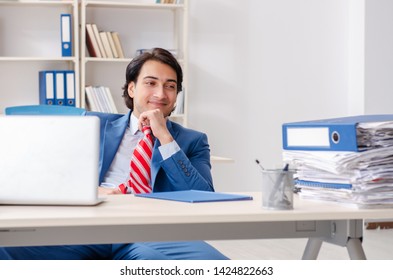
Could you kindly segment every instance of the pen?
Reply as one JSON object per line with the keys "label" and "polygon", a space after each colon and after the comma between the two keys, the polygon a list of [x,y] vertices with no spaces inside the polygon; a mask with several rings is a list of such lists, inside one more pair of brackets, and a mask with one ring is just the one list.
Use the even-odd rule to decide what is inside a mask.
{"label": "pen", "polygon": [[[272,201],[277,192],[281,191],[281,192],[283,195],[282,200],[286,200],[287,203],[287,199],[285,195],[285,185],[282,185],[283,180],[286,174],[284,173],[287,172],[289,169],[289,164],[286,164],[283,169],[280,175],[277,179],[273,187],[269,200]],[[281,188],[281,189],[278,188],[282,187]]]}
{"label": "pen", "polygon": [[258,159],[255,160],[258,165],[261,169],[261,170],[265,170],[264,167],[263,167]]}

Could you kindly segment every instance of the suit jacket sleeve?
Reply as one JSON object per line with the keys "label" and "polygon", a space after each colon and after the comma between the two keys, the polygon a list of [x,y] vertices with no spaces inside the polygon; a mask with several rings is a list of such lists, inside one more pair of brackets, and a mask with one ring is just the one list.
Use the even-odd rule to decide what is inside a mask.
{"label": "suit jacket sleeve", "polygon": [[[195,190],[214,191],[211,173],[210,154],[210,150],[206,134],[200,133],[199,132],[194,134],[187,134],[187,141],[182,141],[182,137],[176,140],[179,145],[181,150],[176,153],[169,158],[161,162],[160,164],[166,176],[165,176],[169,181],[170,189],[174,191],[194,189]],[[160,191],[160,182],[157,182],[157,191]],[[168,187],[166,187],[164,191],[168,191]]]}

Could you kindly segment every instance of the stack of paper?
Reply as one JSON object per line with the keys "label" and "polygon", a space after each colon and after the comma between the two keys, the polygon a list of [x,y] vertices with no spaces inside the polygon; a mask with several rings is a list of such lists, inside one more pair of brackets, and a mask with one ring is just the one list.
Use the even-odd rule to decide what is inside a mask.
{"label": "stack of paper", "polygon": [[[296,170],[296,187],[300,188],[300,197],[349,203],[361,207],[393,207],[393,121],[393,115],[363,116],[297,123],[283,124],[283,130],[284,146],[283,159],[286,163],[290,163]],[[291,129],[305,130],[309,138],[303,146],[298,131],[292,134]],[[328,140],[321,137],[320,128],[326,128]],[[317,126],[319,135],[310,133]],[[312,138],[317,139],[319,145],[312,145]],[[323,141],[328,142],[327,146],[319,146]],[[292,135],[298,135],[295,141]],[[356,149],[351,149],[347,147],[356,147]]]}
{"label": "stack of paper", "polygon": [[369,149],[383,147],[389,147],[393,146],[393,122],[389,121],[384,122],[380,122],[362,123],[358,125],[357,129],[358,133],[357,138],[359,147],[366,150]]}

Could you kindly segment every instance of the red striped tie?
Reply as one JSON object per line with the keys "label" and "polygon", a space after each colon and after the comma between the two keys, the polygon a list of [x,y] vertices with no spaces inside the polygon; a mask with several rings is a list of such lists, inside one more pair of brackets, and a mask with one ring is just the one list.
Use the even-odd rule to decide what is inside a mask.
{"label": "red striped tie", "polygon": [[150,126],[144,126],[143,129],[144,137],[140,140],[133,153],[130,164],[131,166],[130,172],[130,176],[126,183],[119,184],[119,188],[123,194],[130,193],[148,193],[152,191],[152,188],[150,184],[151,174],[150,166],[152,154],[153,144],[153,138],[151,132]]}

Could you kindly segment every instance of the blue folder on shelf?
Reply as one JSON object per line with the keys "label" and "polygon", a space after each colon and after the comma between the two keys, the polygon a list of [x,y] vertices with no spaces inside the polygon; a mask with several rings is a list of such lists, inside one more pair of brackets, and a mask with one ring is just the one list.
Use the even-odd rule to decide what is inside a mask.
{"label": "blue folder on shelf", "polygon": [[72,56],[72,44],[71,23],[71,14],[61,14],[61,44],[62,56],[64,57],[68,57]]}
{"label": "blue folder on shelf", "polygon": [[228,201],[249,200],[253,200],[252,196],[238,194],[234,194],[214,192],[193,190],[187,190],[185,191],[158,192],[139,194],[135,194],[135,196],[148,198],[177,201],[193,203],[208,202]]}
{"label": "blue folder on shelf", "polygon": [[55,105],[57,105],[61,106],[65,105],[65,89],[64,72],[62,71],[54,71],[55,77]]}
{"label": "blue folder on shelf", "polygon": [[65,78],[64,76],[65,82],[65,101],[67,106],[76,106],[75,99],[76,94],[75,81],[75,71],[73,70],[67,70],[69,71],[64,71]]}
{"label": "blue folder on shelf", "polygon": [[41,105],[54,105],[55,101],[55,75],[54,71],[40,71],[39,74],[39,101]]}
{"label": "blue folder on shelf", "polygon": [[304,150],[327,151],[347,151],[358,152],[362,150],[359,146],[357,137],[358,135],[357,127],[359,123],[380,122],[393,122],[393,114],[388,115],[365,115],[337,118],[300,122],[284,123],[282,126],[283,148],[285,150]]}

